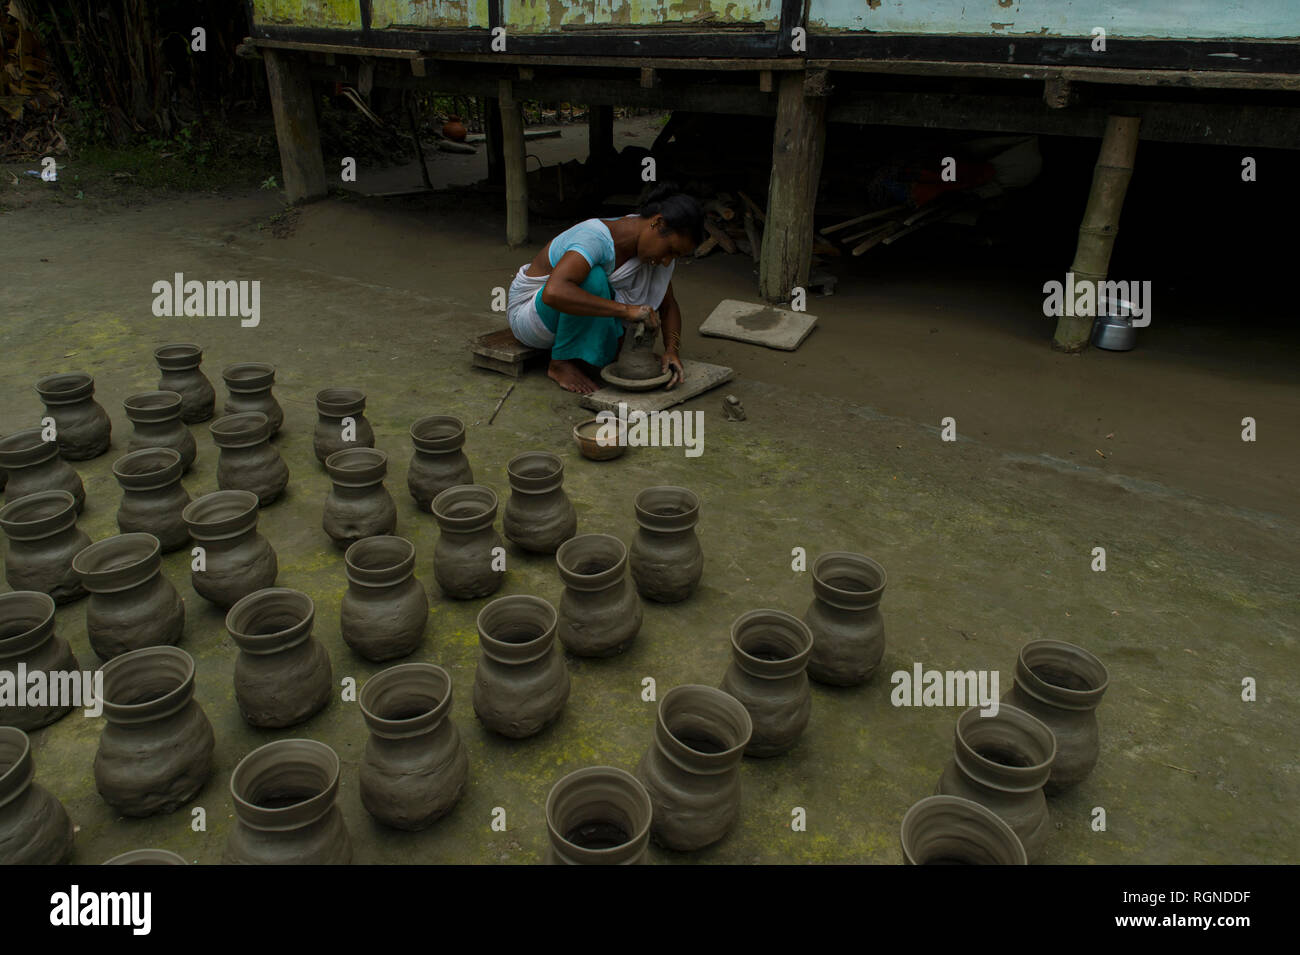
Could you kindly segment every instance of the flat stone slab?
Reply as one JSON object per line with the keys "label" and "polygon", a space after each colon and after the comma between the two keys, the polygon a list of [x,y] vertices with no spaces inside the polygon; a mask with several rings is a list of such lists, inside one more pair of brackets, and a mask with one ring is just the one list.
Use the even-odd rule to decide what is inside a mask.
{"label": "flat stone slab", "polygon": [[684,380],[671,390],[658,389],[650,392],[631,392],[611,386],[601,388],[589,395],[580,396],[580,405],[595,411],[607,410],[618,412],[620,402],[624,403],[628,411],[640,410],[647,412],[664,410],[729,381],[735,375],[732,368],[704,362],[682,359]]}
{"label": "flat stone slab", "polygon": [[700,335],[725,338],[782,350],[794,351],[815,327],[818,318],[805,312],[797,312],[765,305],[733,300],[722,300],[699,328]]}

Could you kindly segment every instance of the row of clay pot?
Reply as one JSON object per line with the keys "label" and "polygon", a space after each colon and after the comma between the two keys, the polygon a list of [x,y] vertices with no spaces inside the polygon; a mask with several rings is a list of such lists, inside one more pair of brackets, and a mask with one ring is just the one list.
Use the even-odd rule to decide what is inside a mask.
{"label": "row of clay pot", "polygon": [[958,717],[954,737],[954,756],[941,775],[935,796],[914,805],[903,820],[902,837],[904,856],[909,863],[1022,863],[1040,860],[1051,827],[1046,795],[1062,793],[1081,782],[1094,768],[1100,753],[1096,711],[1108,685],[1107,669],[1095,656],[1080,647],[1054,640],[1036,640],[1023,647],[1017,660],[1014,683],[993,715],[985,715],[975,706]]}

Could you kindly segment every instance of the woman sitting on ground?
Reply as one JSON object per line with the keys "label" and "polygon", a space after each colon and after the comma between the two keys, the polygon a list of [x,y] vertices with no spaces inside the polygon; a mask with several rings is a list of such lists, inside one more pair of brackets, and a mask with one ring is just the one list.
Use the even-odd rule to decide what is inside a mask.
{"label": "woman sitting on ground", "polygon": [[584,220],[556,237],[528,264],[520,268],[509,290],[508,313],[513,334],[523,345],[550,350],[549,376],[567,390],[583,394],[593,393],[598,370],[616,359],[624,331],[631,323],[641,321],[652,332],[662,326],[664,345],[662,373],[672,372],[669,389],[681,381],[683,374],[679,350],[682,318],[670,284],[676,258],[691,254],[704,237],[704,216],[697,200],[664,183],[650,192],[639,212],[619,218]]}

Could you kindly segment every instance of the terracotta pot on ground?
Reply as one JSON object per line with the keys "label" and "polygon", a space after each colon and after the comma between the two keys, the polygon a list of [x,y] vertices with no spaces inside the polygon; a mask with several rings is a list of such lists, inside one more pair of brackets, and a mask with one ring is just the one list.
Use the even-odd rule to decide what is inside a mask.
{"label": "terracotta pot on ground", "polygon": [[67,460],[84,460],[98,457],[109,449],[111,441],[111,422],[105,410],[94,399],[95,383],[93,377],[83,371],[45,376],[35,386],[48,416],[55,420],[56,438],[60,453]]}
{"label": "terracotta pot on ground", "polygon": [[236,766],[230,784],[236,822],[230,829],[222,861],[226,864],[270,864],[297,865],[350,864],[352,857],[351,841],[342,814],[336,804],[341,768],[336,752],[324,744],[310,739],[285,739],[272,742],[252,751]]}

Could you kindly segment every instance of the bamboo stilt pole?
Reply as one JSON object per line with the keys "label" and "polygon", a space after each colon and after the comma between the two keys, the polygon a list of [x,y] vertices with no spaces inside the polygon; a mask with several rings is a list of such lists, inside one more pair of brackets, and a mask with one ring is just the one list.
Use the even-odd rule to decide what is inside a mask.
{"label": "bamboo stilt pole", "polygon": [[[1075,275],[1076,285],[1082,281],[1099,282],[1106,278],[1125,196],[1132,175],[1141,118],[1111,115],[1108,120],[1095,169],[1088,201],[1079,230],[1079,237],[1071,270]],[[1094,320],[1092,316],[1060,315],[1053,340],[1053,348],[1069,352],[1079,351],[1087,347]]]}

